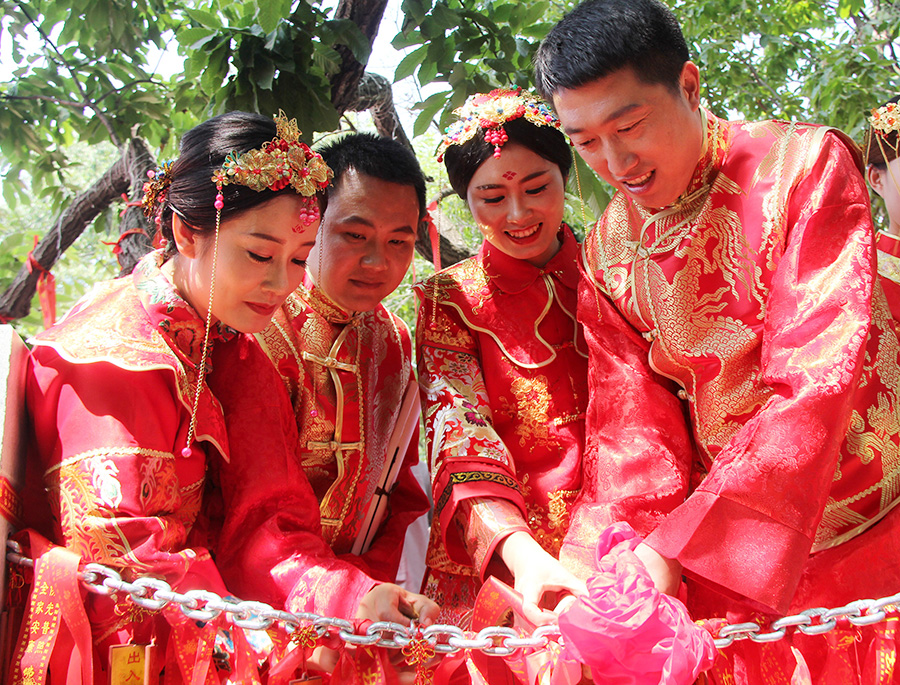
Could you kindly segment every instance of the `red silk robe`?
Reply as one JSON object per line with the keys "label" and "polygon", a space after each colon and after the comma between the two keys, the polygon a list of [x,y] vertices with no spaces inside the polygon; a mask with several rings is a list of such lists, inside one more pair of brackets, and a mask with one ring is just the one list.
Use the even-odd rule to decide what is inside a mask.
{"label": "red silk robe", "polygon": [[900,237],[884,232],[876,232],[875,241],[877,253],[878,272],[881,277],[880,282],[883,288],[894,319],[900,321]]}
{"label": "red silk robe", "polygon": [[[376,583],[395,579],[407,526],[428,510],[428,502],[410,469],[418,460],[417,429],[405,454],[388,512],[369,551],[359,556],[350,554],[385,462],[388,439],[395,427],[402,398],[412,377],[411,341],[405,324],[383,307],[352,315],[337,307],[311,284],[292,294],[267,329],[253,338],[244,336],[238,346],[222,350],[214,360],[221,378],[240,377],[240,384],[226,380],[216,388],[229,417],[228,431],[233,458],[219,473],[226,513],[219,548],[224,577],[235,592],[294,610],[353,619],[360,600]],[[265,431],[254,430],[262,421],[271,423]]]}
{"label": "red silk robe", "polygon": [[[60,323],[36,337],[28,366],[26,397],[32,425],[32,442],[28,465],[33,497],[40,480],[47,489],[53,520],[48,535],[86,562],[98,562],[119,569],[125,579],[149,574],[166,579],[178,592],[199,589],[228,594],[208,550],[214,538],[206,508],[207,466],[229,455],[221,408],[204,383],[200,395],[193,448],[189,457],[183,457],[204,336],[204,323],[176,291],[160,267],[161,255],[154,253],[145,257],[130,276],[97,285]],[[217,628],[226,628],[239,646],[245,644],[223,616],[202,627],[171,605],[159,613],[141,612],[125,596],[87,594],[84,601],[93,645],[93,683],[107,683],[107,648],[116,644],[157,642],[161,666],[166,665],[166,682],[191,682],[193,672],[209,667]],[[21,659],[38,653],[36,636],[48,634],[44,627],[55,625],[47,604],[38,605],[36,589],[26,624],[31,623],[32,639],[22,640],[15,658],[21,669],[12,682],[31,682]],[[241,649],[230,665],[232,675],[245,682],[256,682],[256,666]],[[63,629],[52,663],[77,670],[77,665],[68,663],[73,644],[65,642]],[[67,587],[65,573],[45,590],[58,597]],[[216,682],[227,675],[210,667],[202,683]],[[77,588],[62,608],[77,615]],[[45,506],[33,501],[30,515],[38,522]],[[57,668],[49,682],[65,682],[66,668]],[[79,630],[68,627],[77,643]],[[232,344],[217,338],[216,344]]]}
{"label": "red silk robe", "polygon": [[421,302],[417,327],[418,366],[433,488],[434,514],[427,560],[426,592],[442,606],[442,620],[465,624],[498,542],[516,530],[528,531],[549,552],[558,557],[568,528],[570,510],[581,487],[581,455],[584,443],[584,411],[587,404],[586,347],[575,317],[577,273],[577,244],[569,228],[564,226],[562,247],[543,269],[512,258],[485,242],[478,255],[440,272],[415,288]]}
{"label": "red silk robe", "polygon": [[[726,122],[707,114],[705,151],[685,194],[676,206],[652,214],[618,193],[584,244],[586,273],[596,288],[584,288],[578,312],[586,328],[602,329],[595,315],[599,290],[649,342],[649,365],[679,383],[701,459],[692,475],[693,492],[645,540],[662,555],[682,562],[688,579],[688,604],[696,618],[723,616],[737,620],[891,594],[900,590],[900,539],[895,505],[900,487],[899,347],[886,301],[875,283],[875,258],[868,198],[852,146],[839,134],[826,128],[777,122]],[[723,679],[746,677],[749,682],[787,682],[797,661],[787,641],[762,646],[746,641],[720,659]],[[846,664],[863,661],[876,629],[852,629],[840,650],[829,656],[827,640],[799,635],[793,639],[818,682],[848,682]]]}

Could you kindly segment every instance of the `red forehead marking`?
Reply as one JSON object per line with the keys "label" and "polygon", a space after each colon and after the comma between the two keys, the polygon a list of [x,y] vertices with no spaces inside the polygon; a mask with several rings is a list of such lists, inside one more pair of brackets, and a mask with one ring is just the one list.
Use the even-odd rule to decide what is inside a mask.
{"label": "red forehead marking", "polygon": [[509,171],[508,171],[503,174],[503,178],[508,179],[506,180],[511,180],[516,177],[517,173],[517,172],[511,170]]}

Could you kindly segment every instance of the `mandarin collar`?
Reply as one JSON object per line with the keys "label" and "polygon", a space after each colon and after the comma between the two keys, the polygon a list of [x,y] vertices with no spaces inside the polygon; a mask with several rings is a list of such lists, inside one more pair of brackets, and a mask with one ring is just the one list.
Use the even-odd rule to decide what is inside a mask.
{"label": "mandarin collar", "polygon": [[[139,299],[153,327],[161,333],[175,352],[195,366],[200,363],[205,327],[205,323],[196,311],[177,291],[172,280],[170,268],[163,268],[167,260],[162,250],[157,250],[144,256],[134,269],[132,276]],[[230,340],[238,332],[218,321],[211,331],[210,340]]]}
{"label": "mandarin collar", "polygon": [[301,296],[312,309],[329,323],[341,325],[350,323],[356,316],[356,312],[351,312],[341,307],[329,297],[322,288],[318,287],[307,273],[303,283],[299,286],[298,291]]}
{"label": "mandarin collar", "polygon": [[564,222],[559,229],[561,247],[542,269],[523,260],[512,257],[485,240],[479,252],[485,270],[494,285],[503,292],[513,294],[525,291],[539,278],[546,274],[550,275],[563,285],[573,290],[577,287],[578,273],[573,266],[577,260],[578,244],[570,228]]}

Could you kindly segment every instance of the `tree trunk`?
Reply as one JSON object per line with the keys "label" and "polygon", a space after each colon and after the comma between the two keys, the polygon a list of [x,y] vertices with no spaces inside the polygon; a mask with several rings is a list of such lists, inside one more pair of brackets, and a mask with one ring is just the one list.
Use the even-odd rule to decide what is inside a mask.
{"label": "tree trunk", "polygon": [[[152,242],[152,231],[156,230],[155,224],[148,231],[148,223],[140,206],[128,206],[120,226],[120,237],[119,245],[120,251],[117,256],[121,271],[120,276],[130,274],[140,259],[153,249]],[[143,186],[147,179],[147,171],[156,167],[156,161],[152,153],[143,139],[134,137],[134,133],[128,144],[127,153],[127,172],[131,189],[129,196],[130,202],[139,202],[143,196]],[[143,231],[145,232],[128,233],[128,231]]]}
{"label": "tree trunk", "polygon": [[[461,232],[450,221],[442,211],[440,202],[455,192],[447,186],[435,197],[430,201],[429,206],[434,206],[430,217],[438,230],[441,264],[441,268],[445,268],[471,256],[473,252],[463,243]],[[415,247],[417,252],[431,263],[433,258],[431,238],[429,234],[427,222],[422,222],[419,227]]]}
{"label": "tree trunk", "polygon": [[413,151],[413,146],[404,131],[393,101],[391,83],[383,76],[365,71],[358,85],[356,96],[348,105],[346,110],[357,112],[370,110],[376,129],[381,136],[392,138]]}
{"label": "tree trunk", "polygon": [[[331,79],[332,92],[331,101],[340,116],[356,98],[358,85],[366,67],[358,61],[347,46],[338,45],[334,47],[342,58],[341,68]],[[373,43],[387,4],[387,0],[340,0],[334,15],[334,19],[349,19],[356,24],[368,40],[370,47]]]}
{"label": "tree trunk", "polygon": [[[143,140],[132,139],[123,149],[120,157],[92,186],[75,197],[69,205],[60,215],[54,225],[33,251],[33,258],[43,269],[50,271],[62,255],[75,241],[98,215],[134,185],[131,174],[146,156],[151,163],[143,168],[143,175],[152,164],[152,158]],[[9,287],[0,298],[0,316],[8,320],[24,317],[29,313],[32,300],[35,292],[40,269],[36,268],[30,271],[27,264],[22,267]],[[134,239],[142,237],[128,235],[123,241],[123,254],[126,243],[137,243]],[[137,187],[142,188],[142,180]],[[137,212],[136,208],[128,208]]]}

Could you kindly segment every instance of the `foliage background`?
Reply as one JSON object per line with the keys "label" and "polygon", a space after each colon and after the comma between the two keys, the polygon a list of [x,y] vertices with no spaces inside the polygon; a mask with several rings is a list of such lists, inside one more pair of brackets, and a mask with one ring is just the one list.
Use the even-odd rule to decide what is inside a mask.
{"label": "foliage background", "polygon": [[[178,134],[209,115],[230,109],[248,109],[270,114],[280,108],[298,117],[310,140],[337,128],[372,128],[370,116],[349,114],[341,83],[355,83],[347,64],[368,62],[371,42],[366,23],[381,18],[385,2],[377,0],[138,0],[126,3],[109,0],[0,0],[0,67],[0,174],[3,180],[3,201],[0,205],[0,291],[21,268],[35,236],[49,234],[57,216],[115,160],[135,126],[160,159],[174,156]],[[681,21],[704,79],[704,103],[716,113],[729,118],[793,118],[838,126],[860,140],[868,110],[900,91],[897,36],[900,32],[900,0],[668,0]],[[432,156],[440,132],[467,95],[502,85],[531,86],[531,59],[542,36],[575,2],[561,0],[401,0],[399,30],[383,23],[401,54],[394,73],[395,87],[419,93],[405,126],[430,177],[429,197],[439,195],[442,175]],[[61,313],[94,281],[117,274],[115,258],[100,240],[115,241],[119,229],[120,204],[107,207],[53,270],[57,278]],[[458,200],[445,200],[442,221],[456,239],[474,248],[481,239],[468,224],[466,210]],[[589,223],[604,207],[610,191],[582,165],[580,172]],[[412,321],[411,275],[388,303]],[[174,74],[160,70],[160,51],[177,52],[184,66]],[[35,309],[14,324],[27,334],[41,327]],[[566,216],[580,231],[585,221],[574,193]],[[417,257],[416,275],[423,278],[431,267]]]}

